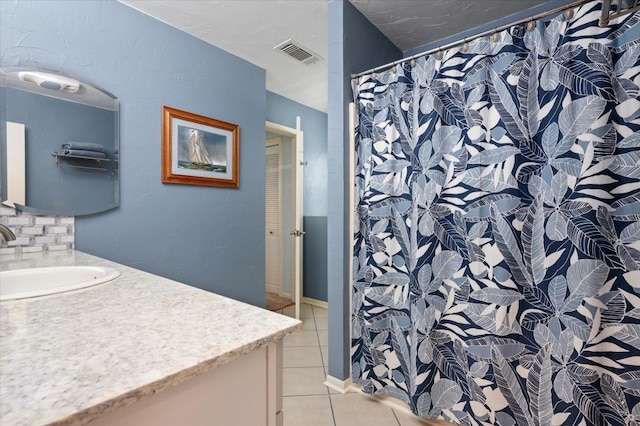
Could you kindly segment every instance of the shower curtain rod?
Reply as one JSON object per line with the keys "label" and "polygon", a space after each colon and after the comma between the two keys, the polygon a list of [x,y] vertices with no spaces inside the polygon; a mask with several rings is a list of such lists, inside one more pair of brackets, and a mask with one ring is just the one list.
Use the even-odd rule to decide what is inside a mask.
{"label": "shower curtain rod", "polygon": [[562,6],[522,19],[516,21],[476,35],[469,37],[435,48],[417,54],[412,56],[408,57],[355,74],[351,74],[351,79],[358,78],[362,76],[391,68],[404,62],[411,61],[421,57],[449,49],[464,43],[470,42],[479,38],[494,34],[516,25],[535,21],[551,15],[565,11],[589,2],[594,0],[578,0]]}

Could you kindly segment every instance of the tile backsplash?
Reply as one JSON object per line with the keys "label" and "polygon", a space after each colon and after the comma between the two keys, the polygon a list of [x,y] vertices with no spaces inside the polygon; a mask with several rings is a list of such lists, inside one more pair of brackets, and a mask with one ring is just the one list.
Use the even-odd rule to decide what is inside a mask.
{"label": "tile backsplash", "polygon": [[0,223],[10,228],[16,236],[16,241],[5,241],[0,238],[0,254],[14,254],[61,250],[74,249],[74,232],[75,218],[71,216],[46,216],[23,212],[4,206],[0,206]]}

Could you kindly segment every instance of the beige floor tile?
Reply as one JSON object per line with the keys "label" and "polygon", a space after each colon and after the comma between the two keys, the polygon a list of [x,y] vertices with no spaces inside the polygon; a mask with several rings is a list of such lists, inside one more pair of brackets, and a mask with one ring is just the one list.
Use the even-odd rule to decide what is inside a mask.
{"label": "beige floor tile", "polygon": [[314,306],[312,307],[314,315],[316,318],[321,317],[328,317],[328,309],[324,308],[316,307],[318,306]]}
{"label": "beige floor tile", "polygon": [[344,395],[336,394],[330,394],[336,425],[337,426],[398,426],[398,422],[391,408],[382,404],[367,396],[357,393],[348,393]]}
{"label": "beige floor tile", "polygon": [[316,315],[315,320],[315,325],[317,330],[327,330],[328,328],[328,317],[317,317]]}
{"label": "beige floor tile", "polygon": [[320,348],[311,346],[307,347],[295,347],[285,347],[283,351],[283,365],[285,368],[292,367],[323,367],[323,365]]}
{"label": "beige floor tile", "polygon": [[313,318],[313,311],[311,306],[306,304],[304,304],[300,306],[300,318]]}
{"label": "beige floor tile", "polygon": [[324,369],[328,368],[328,346],[322,346],[320,347],[323,363],[323,364],[326,368]]}
{"label": "beige floor tile", "polygon": [[317,332],[314,330],[302,330],[290,334],[285,337],[283,343],[284,347],[293,346],[319,346]]}
{"label": "beige floor tile", "polygon": [[319,341],[320,346],[327,346],[328,344],[328,330],[318,330],[317,333]]}
{"label": "beige floor tile", "polygon": [[302,323],[302,330],[316,330],[316,319],[315,321],[313,317],[308,317],[310,318],[301,318]]}
{"label": "beige floor tile", "polygon": [[[313,311],[311,305],[305,304],[300,305],[300,318],[301,320],[305,319],[309,319],[313,318]],[[295,318],[295,305],[283,309],[281,313],[284,315]]]}
{"label": "beige floor tile", "polygon": [[327,389],[323,384],[326,378],[323,367],[303,367],[299,368],[283,368],[283,396],[314,395],[327,395]]}
{"label": "beige floor tile", "polygon": [[283,397],[284,426],[334,426],[333,417],[328,394],[321,396],[307,396]]}

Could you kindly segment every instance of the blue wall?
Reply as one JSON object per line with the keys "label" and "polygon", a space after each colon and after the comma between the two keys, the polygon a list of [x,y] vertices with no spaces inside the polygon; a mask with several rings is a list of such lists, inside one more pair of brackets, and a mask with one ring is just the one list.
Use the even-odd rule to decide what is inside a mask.
{"label": "blue wall", "polygon": [[351,248],[348,244],[349,239],[347,174],[348,170],[348,147],[349,135],[352,131],[348,123],[348,105],[353,99],[349,74],[362,71],[401,58],[402,54],[392,43],[346,0],[336,0],[328,4],[329,64],[328,165],[328,235],[327,239],[328,253],[327,271],[329,314],[329,375],[340,380],[344,380],[350,377],[350,344],[349,340],[350,316],[350,280],[348,276],[348,267],[351,260]]}
{"label": "blue wall", "polygon": [[306,233],[304,237],[303,258],[303,296],[322,301],[327,301],[327,252],[326,248],[327,226],[327,114],[296,102],[272,92],[267,92],[267,105],[266,109],[267,121],[283,125],[292,128],[296,128],[296,116],[301,117],[301,129],[304,133],[304,158],[307,163],[304,170],[304,229]]}
{"label": "blue wall", "polygon": [[[102,1],[27,1],[0,1],[0,53],[3,66],[39,66],[75,75],[110,91],[120,99],[120,120],[121,194],[120,207],[105,213],[76,218],[76,245],[77,249],[253,304],[264,307],[265,289],[264,239],[265,113],[266,94],[264,70],[115,1]],[[161,183],[161,112],[165,105],[240,125],[240,189],[234,189]]]}

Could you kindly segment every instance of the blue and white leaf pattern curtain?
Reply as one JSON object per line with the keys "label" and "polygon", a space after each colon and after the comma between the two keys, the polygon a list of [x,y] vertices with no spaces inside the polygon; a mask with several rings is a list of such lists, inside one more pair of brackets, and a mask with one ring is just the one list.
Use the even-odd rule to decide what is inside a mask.
{"label": "blue and white leaf pattern curtain", "polygon": [[389,395],[404,400],[417,415],[472,425],[605,425],[640,424],[640,21],[638,12],[619,19],[606,28],[599,28],[600,1],[581,5],[569,21],[559,16],[529,32],[520,25],[498,34],[497,40],[482,39],[469,43],[468,50],[449,50],[440,61],[432,55],[374,76],[364,76],[353,82],[356,104],[356,201],[352,317],[352,376],[367,393]]}

